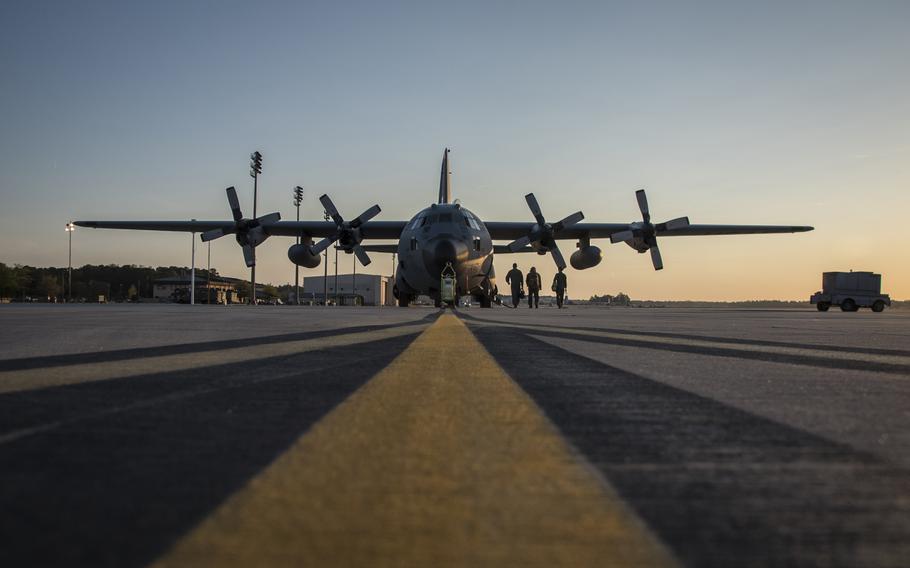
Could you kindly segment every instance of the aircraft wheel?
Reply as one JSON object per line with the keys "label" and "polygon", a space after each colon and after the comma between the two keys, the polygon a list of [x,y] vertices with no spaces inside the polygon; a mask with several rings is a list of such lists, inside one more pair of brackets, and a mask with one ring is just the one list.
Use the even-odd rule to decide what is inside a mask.
{"label": "aircraft wheel", "polygon": [[878,300],[873,303],[873,304],[871,308],[873,312],[879,313],[883,311],[885,308],[885,304],[882,300]]}
{"label": "aircraft wheel", "polygon": [[481,296],[479,299],[481,309],[482,308],[492,308],[492,298],[488,296]]}
{"label": "aircraft wheel", "polygon": [[440,297],[438,295],[435,299],[434,297],[434,304],[436,308],[441,308],[443,307],[443,303]]}
{"label": "aircraft wheel", "polygon": [[410,302],[410,296],[407,294],[399,293],[397,301],[399,307],[408,307]]}
{"label": "aircraft wheel", "polygon": [[853,312],[858,311],[858,307],[853,299],[848,298],[841,303],[840,307],[843,312]]}
{"label": "aircraft wheel", "polygon": [[826,302],[820,302],[816,304],[817,310],[821,312],[825,312],[829,310],[830,306],[830,303]]}

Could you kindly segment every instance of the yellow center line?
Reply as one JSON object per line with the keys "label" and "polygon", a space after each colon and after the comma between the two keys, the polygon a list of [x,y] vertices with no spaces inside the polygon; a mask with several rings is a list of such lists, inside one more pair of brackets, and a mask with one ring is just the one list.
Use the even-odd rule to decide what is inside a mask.
{"label": "yellow center line", "polygon": [[[674,338],[601,331],[578,328],[558,328],[559,332],[573,335],[625,340],[662,345],[673,345],[708,348],[720,348],[730,350],[820,358],[825,358],[849,361],[858,361],[902,365],[910,365],[910,356],[850,352],[835,350],[809,349],[794,347],[738,343],[710,340]],[[477,325],[500,327],[513,327],[540,332],[540,326],[485,321]]]}
{"label": "yellow center line", "polygon": [[341,346],[381,340],[419,332],[426,328],[427,323],[407,326],[397,327],[317,338],[188,353],[142,357],[133,359],[87,363],[21,370],[0,371],[0,394],[50,387],[128,377],[151,373],[167,373],[287,355]]}
{"label": "yellow center line", "polygon": [[457,317],[445,314],[380,373],[305,433],[292,447],[223,504],[160,559],[154,566],[479,566],[675,566],[674,559],[591,466],[569,446],[530,398],[510,379]]}

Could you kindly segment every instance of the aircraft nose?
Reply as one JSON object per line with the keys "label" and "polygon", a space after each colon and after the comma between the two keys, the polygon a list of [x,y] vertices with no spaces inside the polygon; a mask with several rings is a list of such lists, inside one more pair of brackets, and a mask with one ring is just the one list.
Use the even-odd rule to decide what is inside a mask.
{"label": "aircraft nose", "polygon": [[423,253],[423,259],[428,271],[434,276],[441,273],[442,269],[450,262],[454,267],[459,260],[467,258],[468,252],[467,246],[462,242],[448,238],[443,238],[432,241],[429,246],[424,248]]}

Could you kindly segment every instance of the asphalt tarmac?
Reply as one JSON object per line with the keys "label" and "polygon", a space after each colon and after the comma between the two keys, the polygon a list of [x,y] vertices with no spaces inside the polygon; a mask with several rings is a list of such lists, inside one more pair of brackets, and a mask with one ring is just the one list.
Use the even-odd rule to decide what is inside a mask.
{"label": "asphalt tarmac", "polygon": [[439,311],[428,308],[339,308],[141,305],[0,305],[0,566],[557,566],[906,566],[910,553],[910,312],[850,313],[799,310],[557,308]]}

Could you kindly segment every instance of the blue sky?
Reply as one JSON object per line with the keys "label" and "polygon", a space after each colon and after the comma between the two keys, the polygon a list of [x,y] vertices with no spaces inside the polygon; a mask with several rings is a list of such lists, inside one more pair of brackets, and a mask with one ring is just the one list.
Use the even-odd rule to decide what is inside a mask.
{"label": "blue sky", "polygon": [[[591,271],[570,273],[570,294],[627,291],[638,298],[801,298],[818,288],[822,270],[863,269],[883,271],[885,287],[897,297],[910,297],[910,231],[903,217],[910,204],[910,35],[908,2],[515,3],[298,3],[34,2],[5,6],[0,88],[0,262],[65,265],[65,222],[70,219],[199,219],[228,217],[223,188],[234,184],[252,207],[247,155],[256,148],[266,155],[258,209],[292,218],[291,187],[305,186],[304,218],[321,216],[317,196],[328,191],[344,214],[353,216],[377,201],[384,209],[379,219],[405,219],[435,198],[442,147],[452,147],[455,195],[483,219],[530,220],[522,195],[532,190],[553,219],[582,208],[589,220],[628,221],[638,217],[633,190],[647,188],[655,218],[689,215],[693,222],[812,224],[816,232],[798,235],[663,239],[665,270],[655,275],[647,258],[624,246],[604,243],[605,263]],[[188,235],[82,230],[74,236],[74,263],[189,264]],[[291,240],[274,238],[259,248],[261,279],[281,284],[294,276],[284,253]],[[212,246],[213,264],[226,274],[244,275],[242,256],[229,238]],[[378,254],[372,272],[390,272],[390,259]],[[552,262],[534,259],[546,275]],[[505,256],[496,263],[501,270],[513,261]]]}

